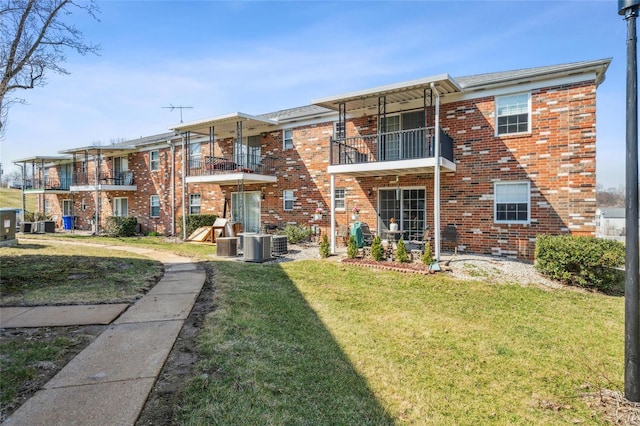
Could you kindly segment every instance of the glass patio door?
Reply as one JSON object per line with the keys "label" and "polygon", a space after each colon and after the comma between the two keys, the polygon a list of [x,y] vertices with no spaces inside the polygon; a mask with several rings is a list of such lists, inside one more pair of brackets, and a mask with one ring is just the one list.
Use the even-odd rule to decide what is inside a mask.
{"label": "glass patio door", "polygon": [[242,223],[244,232],[260,232],[261,228],[260,223],[260,209],[261,195],[259,191],[253,191],[249,192],[240,193],[236,192],[231,194],[231,221]]}
{"label": "glass patio door", "polygon": [[378,235],[384,236],[385,231],[389,230],[390,219],[394,218],[396,223],[399,225],[399,230],[404,231],[403,239],[408,240],[421,239],[426,226],[426,203],[425,201],[426,193],[425,189],[417,188],[390,188],[390,189],[379,189],[379,198],[378,212],[379,220],[377,226]]}
{"label": "glass patio door", "polygon": [[260,135],[250,136],[244,139],[244,141],[235,140],[234,145],[234,162],[240,166],[249,168],[253,170],[260,164],[261,158],[261,150]]}

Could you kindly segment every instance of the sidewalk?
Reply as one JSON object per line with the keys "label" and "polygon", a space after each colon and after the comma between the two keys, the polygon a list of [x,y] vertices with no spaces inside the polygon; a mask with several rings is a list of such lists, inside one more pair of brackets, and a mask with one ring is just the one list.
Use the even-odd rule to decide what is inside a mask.
{"label": "sidewalk", "polygon": [[[105,248],[134,252],[162,262],[165,266],[165,275],[148,293],[125,311],[99,336],[2,424],[8,425],[133,425],[138,417],[174,343],[201,290],[206,278],[204,269],[187,258],[167,253],[131,247],[115,246],[104,246]],[[37,309],[16,310],[11,316],[3,308],[0,312],[4,328],[9,320],[12,327],[33,326]],[[87,323],[98,323],[105,318],[94,309],[85,309],[83,313],[75,313]],[[68,306],[61,306],[59,314],[69,322]]]}

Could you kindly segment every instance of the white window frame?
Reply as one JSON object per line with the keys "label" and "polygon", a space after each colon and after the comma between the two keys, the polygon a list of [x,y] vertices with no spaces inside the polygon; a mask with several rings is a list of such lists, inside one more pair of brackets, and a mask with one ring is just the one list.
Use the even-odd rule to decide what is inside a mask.
{"label": "white window frame", "polygon": [[[283,132],[283,150],[287,150],[292,149],[294,148],[293,129],[284,129]],[[291,133],[289,137],[287,137],[287,133]]]}
{"label": "white window frame", "polygon": [[113,216],[120,217],[128,217],[128,197],[113,197]]}
{"label": "white window frame", "polygon": [[[346,190],[343,188],[335,188],[334,193],[334,202],[335,210],[338,211],[345,211],[346,207]],[[341,195],[338,194],[341,193]]]}
{"label": "white window frame", "polygon": [[[152,218],[156,218],[160,217],[160,199],[159,195],[151,195],[150,198],[150,217]],[[157,214],[154,215],[154,209],[157,209]]]}
{"label": "white window frame", "polygon": [[[494,182],[494,223],[499,224],[531,224],[531,186],[529,181],[505,181],[503,182]],[[498,204],[524,204],[527,204],[527,220],[509,219],[498,219]],[[526,189],[526,196],[523,194],[519,194],[503,195],[499,194],[499,187],[506,187],[508,186],[521,186]]]}
{"label": "white window frame", "polygon": [[[293,190],[283,190],[283,210],[286,211],[292,211],[294,207],[294,203],[295,199]],[[287,203],[290,203],[290,207],[288,207]]]}
{"label": "white window frame", "polygon": [[[333,133],[334,139],[340,139],[339,130],[339,126],[340,122],[339,121],[335,121],[333,124]],[[343,135],[345,139],[346,137],[346,123],[347,122],[343,123],[344,129],[344,133]]]}
{"label": "white window frame", "polygon": [[[197,193],[195,194],[190,194],[189,197],[189,215],[200,214],[201,214],[201,194]],[[197,212],[195,214],[194,211],[195,208],[197,208]]]}
{"label": "white window frame", "polygon": [[73,200],[69,199],[63,199],[62,202],[62,215],[65,216],[69,216],[73,215]]}
{"label": "white window frame", "polygon": [[[517,93],[495,97],[495,136],[515,135],[531,133],[531,121],[532,117],[531,110],[531,96],[530,92],[524,92],[522,93]],[[527,124],[527,129],[525,130],[512,132],[507,131],[503,132],[500,131],[499,120],[502,117],[509,117],[524,114],[522,110],[522,102],[517,100],[519,97],[527,96],[526,106]],[[501,109],[506,109],[507,111],[501,113]]]}
{"label": "white window frame", "polygon": [[159,150],[151,150],[149,154],[149,167],[151,171],[157,171],[159,170],[159,166],[160,160]]}

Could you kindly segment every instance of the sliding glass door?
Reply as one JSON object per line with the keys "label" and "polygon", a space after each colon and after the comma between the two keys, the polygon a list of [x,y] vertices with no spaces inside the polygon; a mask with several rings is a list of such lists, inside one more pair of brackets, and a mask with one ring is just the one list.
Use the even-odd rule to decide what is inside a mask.
{"label": "sliding glass door", "polygon": [[421,239],[426,226],[426,214],[425,189],[419,188],[394,188],[390,189],[380,189],[378,198],[379,202],[378,209],[378,235],[383,236],[385,231],[389,230],[389,224],[392,217],[398,223],[400,231],[406,231],[403,235],[403,239],[408,240]]}

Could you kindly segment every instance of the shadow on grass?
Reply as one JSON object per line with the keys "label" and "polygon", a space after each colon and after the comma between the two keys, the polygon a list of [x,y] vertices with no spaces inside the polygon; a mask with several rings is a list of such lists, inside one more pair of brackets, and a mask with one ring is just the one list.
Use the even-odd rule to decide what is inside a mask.
{"label": "shadow on grass", "polygon": [[198,366],[198,372],[186,392],[187,398],[181,413],[184,424],[285,424],[342,425],[393,424],[393,420],[380,404],[364,379],[359,373],[328,330],[280,266],[249,264],[238,262],[216,262],[216,308],[209,316],[200,337],[199,351],[202,360]]}

